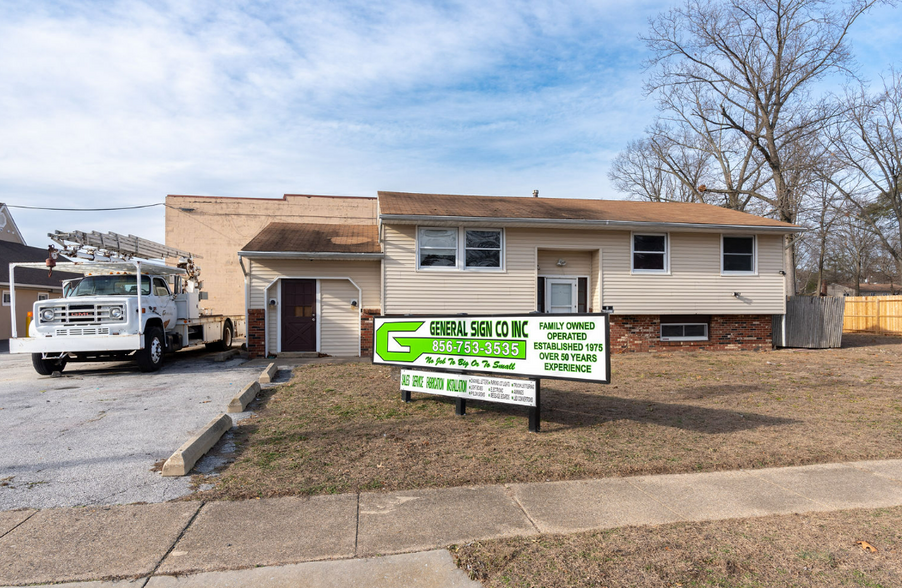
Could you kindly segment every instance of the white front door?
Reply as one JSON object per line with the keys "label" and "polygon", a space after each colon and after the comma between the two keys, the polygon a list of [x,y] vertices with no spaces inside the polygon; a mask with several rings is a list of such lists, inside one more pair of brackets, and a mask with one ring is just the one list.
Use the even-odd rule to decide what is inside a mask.
{"label": "white front door", "polygon": [[546,312],[551,313],[573,313],[577,312],[577,279],[573,278],[546,278],[546,291],[545,295],[546,305]]}

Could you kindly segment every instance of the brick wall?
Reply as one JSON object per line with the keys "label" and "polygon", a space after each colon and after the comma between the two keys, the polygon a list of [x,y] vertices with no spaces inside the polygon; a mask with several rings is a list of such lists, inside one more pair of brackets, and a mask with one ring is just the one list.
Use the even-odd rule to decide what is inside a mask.
{"label": "brick wall", "polygon": [[374,337],[373,328],[373,317],[381,314],[380,309],[361,309],[361,324],[360,328],[361,346],[361,356],[372,356],[373,352]]}
{"label": "brick wall", "polygon": [[668,342],[660,341],[660,317],[652,315],[611,315],[610,349],[612,353],[649,352],[688,350],[771,350],[773,340],[771,315],[722,315],[709,317],[709,341],[678,341]]}
{"label": "brick wall", "polygon": [[247,347],[251,358],[265,357],[265,309],[248,309],[247,314]]}

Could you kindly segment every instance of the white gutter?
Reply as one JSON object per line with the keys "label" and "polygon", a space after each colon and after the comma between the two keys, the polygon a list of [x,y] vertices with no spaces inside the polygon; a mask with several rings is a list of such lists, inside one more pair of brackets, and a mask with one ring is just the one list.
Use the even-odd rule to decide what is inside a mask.
{"label": "white gutter", "polygon": [[454,224],[480,224],[486,226],[496,226],[501,225],[558,228],[585,228],[607,227],[625,230],[642,230],[657,229],[718,232],[727,231],[739,231],[759,233],[799,233],[809,230],[802,227],[781,227],[758,225],[746,225],[690,223],[645,222],[587,219],[552,219],[530,218],[488,217],[401,215],[382,214],[379,220],[389,224],[421,224],[428,223],[434,225],[443,223]]}
{"label": "white gutter", "polygon": [[262,252],[252,251],[238,251],[239,258],[258,259],[313,259],[336,260],[356,260],[383,259],[384,253],[349,253],[327,252],[301,252],[279,251]]}

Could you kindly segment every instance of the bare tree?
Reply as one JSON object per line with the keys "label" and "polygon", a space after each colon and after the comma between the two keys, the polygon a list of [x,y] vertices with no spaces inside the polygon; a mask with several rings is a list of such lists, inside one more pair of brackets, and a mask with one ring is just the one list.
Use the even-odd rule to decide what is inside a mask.
{"label": "bare tree", "polygon": [[707,161],[706,154],[669,140],[665,134],[660,137],[648,137],[630,142],[625,150],[616,156],[609,174],[617,189],[635,199],[659,202],[673,201],[684,202],[706,202],[704,194],[696,189],[702,182]]}
{"label": "bare tree", "polygon": [[842,117],[830,127],[828,134],[828,147],[832,156],[832,166],[825,175],[826,180],[846,199],[855,215],[865,223],[895,262],[897,275],[902,275],[902,165],[902,74],[894,72],[884,81],[883,90],[873,97],[863,89],[856,93],[846,95]]}
{"label": "bare tree", "polygon": [[[704,93],[703,104],[716,104],[716,110],[700,108],[699,113],[712,128],[729,130],[750,149],[768,172],[769,182],[764,186],[743,186],[738,192],[768,203],[780,221],[796,222],[802,197],[816,162],[803,145],[812,145],[831,113],[821,103],[812,101],[810,94],[813,83],[833,72],[849,72],[852,60],[846,41],[849,29],[861,14],[874,4],[876,0],[852,0],[833,10],[833,4],[820,0],[688,0],[685,5],[663,14],[653,20],[646,41],[653,54],[651,62],[653,73],[647,84],[647,91],[659,96],[662,108],[669,109],[673,94],[683,87]],[[787,291],[795,292],[794,249],[790,243],[786,248]],[[724,191],[727,186],[713,186],[708,191]]]}

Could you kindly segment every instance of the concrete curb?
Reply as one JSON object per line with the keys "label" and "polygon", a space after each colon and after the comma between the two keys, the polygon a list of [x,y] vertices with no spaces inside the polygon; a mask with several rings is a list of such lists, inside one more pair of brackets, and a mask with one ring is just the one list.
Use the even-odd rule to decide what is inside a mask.
{"label": "concrete curb", "polygon": [[261,383],[271,383],[273,378],[277,375],[278,369],[275,363],[270,363],[263,371],[259,377],[258,381]]}
{"label": "concrete curb", "polygon": [[253,382],[247,386],[228,403],[227,413],[237,413],[244,412],[246,406],[260,393],[261,389],[259,382]]}
{"label": "concrete curb", "polygon": [[213,359],[214,362],[224,362],[239,354],[239,349],[230,349],[217,354]]}
{"label": "concrete curb", "polygon": [[232,419],[226,414],[222,414],[211,421],[197,434],[180,447],[164,464],[161,474],[166,477],[187,475],[196,463],[221,437],[232,425]]}

